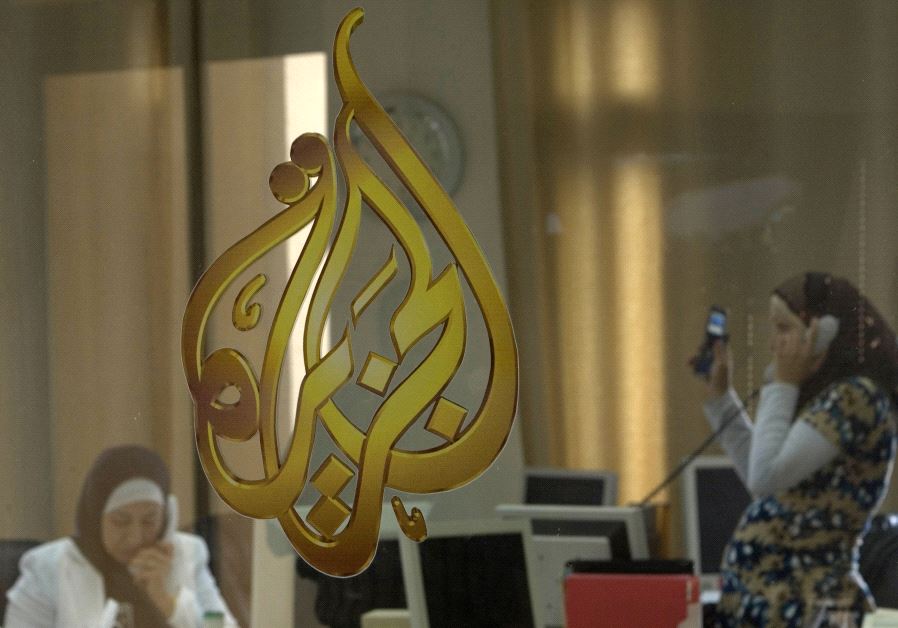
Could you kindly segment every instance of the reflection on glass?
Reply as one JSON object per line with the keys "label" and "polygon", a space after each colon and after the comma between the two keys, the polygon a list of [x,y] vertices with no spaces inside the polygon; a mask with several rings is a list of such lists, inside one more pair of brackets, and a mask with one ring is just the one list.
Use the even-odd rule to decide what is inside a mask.
{"label": "reflection on glass", "polygon": [[[725,305],[736,364],[732,384],[742,396],[761,385],[769,354],[766,291],[785,277],[807,269],[828,270],[852,280],[893,324],[898,320],[898,170],[896,160],[898,5],[892,2],[752,3],[557,0],[553,2],[371,0],[357,59],[379,90],[406,89],[440,102],[458,123],[470,159],[456,200],[494,262],[500,260],[522,356],[520,416],[527,464],[613,471],[621,476],[621,502],[642,498],[646,490],[709,433],[696,404],[703,390],[687,367],[711,304]],[[0,531],[9,547],[71,535],[80,484],[94,457],[108,445],[138,440],[160,452],[171,470],[173,491],[181,497],[181,527],[218,527],[212,561],[228,605],[243,624],[250,623],[254,577],[279,573],[253,554],[280,549],[264,527],[254,530],[203,501],[207,486],[196,481],[191,414],[176,348],[181,312],[199,265],[190,255],[204,241],[211,260],[235,221],[254,226],[268,209],[265,177],[297,133],[291,105],[320,107],[303,130],[327,129],[326,97],[292,91],[294,66],[283,58],[328,50],[347,3],[92,1],[17,0],[0,4],[0,136],[1,300],[0,475]],[[434,517],[472,514],[464,508],[489,504],[497,485],[487,480],[434,505]],[[676,483],[665,493],[675,522],[667,530],[669,555],[683,555]],[[315,586],[297,585],[296,623],[314,625]],[[215,72],[229,63],[281,67],[272,76],[253,70],[222,79],[231,89],[218,93]],[[256,579],[256,600],[283,600]],[[191,207],[195,186],[206,186],[206,207]],[[882,511],[898,511],[894,480]],[[204,138],[203,161],[196,163],[196,137]],[[292,554],[280,566],[292,574]]]}

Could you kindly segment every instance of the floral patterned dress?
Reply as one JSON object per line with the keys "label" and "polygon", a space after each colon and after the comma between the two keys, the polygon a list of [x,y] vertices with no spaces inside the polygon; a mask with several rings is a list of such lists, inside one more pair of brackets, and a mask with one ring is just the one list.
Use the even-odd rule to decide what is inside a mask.
{"label": "floral patterned dress", "polygon": [[791,488],[753,501],[743,515],[724,553],[722,564],[722,594],[717,610],[717,626],[774,626],[801,627],[816,611],[815,602],[828,601],[841,608],[851,608],[858,618],[870,606],[869,590],[856,571],[859,540],[885,492],[895,453],[896,429],[889,395],[866,377],[854,377],[834,383],[805,405],[796,419],[806,421],[840,449],[840,454],[827,465]]}

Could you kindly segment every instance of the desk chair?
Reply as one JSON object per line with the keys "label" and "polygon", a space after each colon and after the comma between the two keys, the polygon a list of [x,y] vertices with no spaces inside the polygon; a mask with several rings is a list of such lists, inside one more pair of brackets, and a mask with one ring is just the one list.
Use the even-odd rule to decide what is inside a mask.
{"label": "desk chair", "polygon": [[878,607],[889,608],[898,608],[898,514],[893,513],[874,516],[870,529],[864,538],[860,550],[859,569],[869,587]]}
{"label": "desk chair", "polygon": [[21,557],[26,551],[37,545],[41,542],[35,540],[13,539],[0,540],[0,622],[3,621],[7,602],[6,593],[14,584],[20,575],[19,564]]}

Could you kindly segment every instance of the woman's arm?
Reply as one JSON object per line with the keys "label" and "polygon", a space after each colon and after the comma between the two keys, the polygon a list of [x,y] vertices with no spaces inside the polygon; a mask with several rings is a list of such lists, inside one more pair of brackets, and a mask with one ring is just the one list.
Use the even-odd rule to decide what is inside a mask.
{"label": "woman's arm", "polygon": [[225,628],[237,628],[238,625],[235,618],[233,617],[221,595],[216,583],[206,563],[197,574],[197,596],[203,612],[212,611],[222,612],[224,616],[224,624]]}
{"label": "woman's arm", "polygon": [[732,370],[732,356],[726,343],[718,339],[712,347],[713,357],[708,379],[708,400],[704,405],[704,412],[713,431],[718,431],[725,422],[729,425],[716,438],[731,459],[742,482],[747,485],[748,477],[749,455],[752,433],[752,425],[740,399],[730,384],[730,374]]}
{"label": "woman's arm", "polygon": [[769,495],[786,489],[799,483],[826,465],[838,456],[840,450],[817,430],[805,421],[799,420],[792,422],[799,393],[798,387],[792,384],[777,382],[763,386],[757,412],[749,456],[749,471],[746,485],[754,496]]}
{"label": "woman's arm", "polygon": [[48,580],[52,579],[43,567],[39,554],[32,550],[25,553],[20,561],[20,575],[15,584],[6,594],[7,598],[7,606],[3,625],[7,628],[51,628],[55,621],[55,603],[48,585]]}
{"label": "woman's arm", "polygon": [[175,599],[175,610],[169,618],[169,623],[175,628],[193,628],[201,624],[203,614],[207,612],[221,612],[224,616],[226,628],[236,628],[238,624],[231,614],[220,593],[208,566],[209,552],[205,542],[199,536],[180,534],[187,546],[183,559],[191,562],[189,572],[192,577],[189,586],[182,582]]}
{"label": "woman's arm", "polygon": [[[718,436],[718,441],[733,461],[738,474],[751,493],[756,496],[771,494],[793,486],[827,464],[838,455],[839,449],[819,431],[805,421],[792,421],[798,396],[798,386],[780,382],[767,385],[762,389],[755,425],[751,423],[747,413],[735,392],[729,385],[732,359],[724,343],[716,343],[709,383],[709,393],[713,396],[703,407],[712,429],[717,430],[727,420],[730,425]],[[790,373],[798,368],[791,363],[805,356],[777,355]]]}
{"label": "woman's arm", "polygon": [[724,421],[730,421],[729,425],[718,437],[718,441],[731,459],[739,476],[744,484],[748,485],[749,471],[749,453],[752,440],[752,426],[748,416],[738,396],[732,388],[725,393],[704,403],[704,412],[713,431],[720,428]]}
{"label": "woman's arm", "polygon": [[730,390],[726,395],[708,401],[703,408],[712,429],[716,429],[733,413],[739,414],[717,439],[733,461],[737,471],[748,489],[756,497],[775,493],[794,486],[828,464],[839,455],[841,449],[805,419],[792,421],[798,396],[798,388],[792,384],[774,383],[763,387],[754,426],[748,421],[748,416],[734,391]]}
{"label": "woman's arm", "polygon": [[[840,440],[829,438],[820,430],[822,423],[799,419],[794,421],[800,385],[811,377],[820,367],[825,359],[825,353],[821,354],[814,349],[819,328],[819,320],[814,318],[806,330],[794,326],[775,336],[773,346],[776,381],[764,387],[759,404],[750,456],[749,489],[756,495],[772,494],[796,485],[836,458],[840,451]],[[842,390],[841,384],[831,391],[838,397]],[[829,415],[829,410],[824,408],[823,413]]]}
{"label": "woman's arm", "polygon": [[8,595],[5,617],[3,624],[6,628],[52,628],[54,615],[52,609],[41,601],[33,599],[26,600],[21,597],[14,598]]}

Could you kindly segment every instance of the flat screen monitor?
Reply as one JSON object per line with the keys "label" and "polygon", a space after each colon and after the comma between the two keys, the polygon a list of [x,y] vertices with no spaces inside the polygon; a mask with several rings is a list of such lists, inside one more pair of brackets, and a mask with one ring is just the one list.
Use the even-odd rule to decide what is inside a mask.
{"label": "flat screen monitor", "polygon": [[729,458],[722,456],[697,457],[685,470],[682,484],[683,494],[684,524],[688,556],[693,560],[702,579],[703,589],[717,588],[721,561],[724,549],[741,517],[751,501],[751,497]]}
{"label": "flat screen monitor", "polygon": [[615,505],[617,497],[617,475],[609,471],[583,471],[549,468],[529,468],[525,474],[525,502],[529,504],[562,505]]}
{"label": "flat screen monitor", "polygon": [[541,608],[533,602],[531,582],[537,572],[530,533],[524,522],[495,520],[460,520],[458,521],[428,523],[428,538],[420,544],[400,536],[402,567],[411,622],[415,628],[456,628],[460,626],[494,626],[498,628],[527,628],[544,626]]}
{"label": "flat screen monitor", "polygon": [[604,537],[608,539],[612,558],[625,560],[636,559],[647,559],[649,555],[645,516],[643,509],[636,506],[580,506],[513,504],[500,504],[496,509],[497,514],[504,518],[522,519],[530,522],[532,534],[543,536],[581,536]]}

